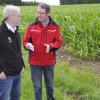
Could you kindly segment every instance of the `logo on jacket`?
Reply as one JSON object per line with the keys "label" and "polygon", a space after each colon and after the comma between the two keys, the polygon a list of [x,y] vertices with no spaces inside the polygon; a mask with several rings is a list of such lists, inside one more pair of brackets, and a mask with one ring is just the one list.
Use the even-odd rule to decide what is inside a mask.
{"label": "logo on jacket", "polygon": [[47,31],[53,32],[57,31],[55,30],[49,30]]}
{"label": "logo on jacket", "polygon": [[8,37],[9,44],[11,41],[12,43],[12,41],[11,37]]}
{"label": "logo on jacket", "polygon": [[37,30],[31,29],[31,32],[40,32],[40,30]]}

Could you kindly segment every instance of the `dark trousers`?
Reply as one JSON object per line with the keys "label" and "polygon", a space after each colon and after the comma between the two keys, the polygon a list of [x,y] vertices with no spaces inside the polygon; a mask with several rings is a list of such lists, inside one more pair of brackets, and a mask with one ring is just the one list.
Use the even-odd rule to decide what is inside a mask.
{"label": "dark trousers", "polygon": [[35,96],[35,100],[42,100],[42,72],[44,75],[44,79],[46,88],[47,100],[55,100],[55,99],[53,95],[54,91],[54,65],[42,66],[30,65],[31,67],[31,73],[32,79],[34,90]]}

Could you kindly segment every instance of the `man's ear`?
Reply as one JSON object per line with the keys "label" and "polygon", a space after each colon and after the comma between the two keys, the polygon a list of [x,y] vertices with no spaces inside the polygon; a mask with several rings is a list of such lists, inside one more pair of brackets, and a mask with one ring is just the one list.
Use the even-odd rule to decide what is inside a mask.
{"label": "man's ear", "polygon": [[50,16],[50,13],[47,13],[47,16]]}

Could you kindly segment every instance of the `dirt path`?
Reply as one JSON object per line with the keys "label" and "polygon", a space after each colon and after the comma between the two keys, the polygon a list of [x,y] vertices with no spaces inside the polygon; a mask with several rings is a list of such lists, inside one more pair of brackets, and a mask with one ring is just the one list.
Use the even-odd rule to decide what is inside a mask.
{"label": "dirt path", "polygon": [[62,48],[58,50],[57,55],[57,59],[61,61],[65,61],[69,63],[70,65],[71,66],[77,68],[87,67],[87,66],[92,70],[96,72],[98,74],[100,74],[100,61],[99,60],[97,61],[90,61],[92,62],[83,61],[78,58],[76,58],[65,52],[63,48]]}

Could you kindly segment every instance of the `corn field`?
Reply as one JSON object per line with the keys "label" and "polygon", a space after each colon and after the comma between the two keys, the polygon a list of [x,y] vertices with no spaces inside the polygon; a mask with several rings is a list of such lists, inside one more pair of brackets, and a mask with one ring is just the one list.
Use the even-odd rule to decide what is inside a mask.
{"label": "corn field", "polygon": [[60,24],[62,29],[63,37],[64,49],[65,47],[66,51],[76,56],[78,56],[82,59],[87,59],[85,60],[94,59],[100,59],[100,5],[74,5],[76,6],[71,5],[69,6],[62,6],[59,8],[56,7],[53,12],[54,17]]}

